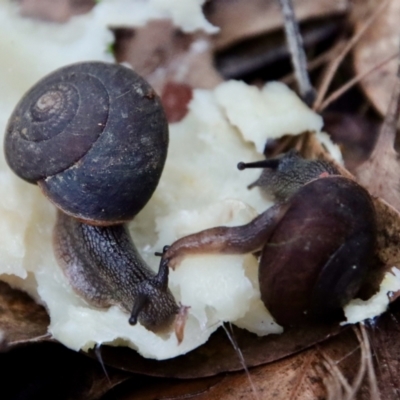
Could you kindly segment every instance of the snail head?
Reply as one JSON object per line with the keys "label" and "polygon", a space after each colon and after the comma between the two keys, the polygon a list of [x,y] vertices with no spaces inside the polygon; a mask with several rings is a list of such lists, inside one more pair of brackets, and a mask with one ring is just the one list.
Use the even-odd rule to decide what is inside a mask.
{"label": "snail head", "polygon": [[304,185],[313,180],[326,175],[334,175],[339,174],[334,165],[324,160],[306,160],[296,150],[292,150],[277,157],[250,163],[239,162],[238,167],[239,171],[249,168],[262,168],[263,170],[259,178],[247,187],[251,189],[255,187],[260,187],[264,193],[273,200],[281,202],[287,201],[291,197]]}
{"label": "snail head", "polygon": [[[130,325],[135,325],[138,320],[150,330],[161,332],[168,329],[173,322],[179,309],[172,295],[168,290],[168,277],[169,273],[168,260],[162,259],[160,264],[158,273],[151,279],[145,280],[138,284],[137,289],[137,296],[134,303],[129,320]],[[164,321],[161,325],[159,321]]]}

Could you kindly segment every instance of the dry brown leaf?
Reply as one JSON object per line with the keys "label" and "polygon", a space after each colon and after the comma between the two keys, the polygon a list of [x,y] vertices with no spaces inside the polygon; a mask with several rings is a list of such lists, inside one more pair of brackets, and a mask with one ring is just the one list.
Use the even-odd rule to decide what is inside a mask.
{"label": "dry brown leaf", "polygon": [[[210,0],[205,7],[205,13],[208,19],[212,24],[221,28],[220,32],[214,36],[215,49],[220,50],[236,42],[281,28],[283,25],[283,21],[280,8],[278,2],[274,0]],[[305,20],[328,17],[344,13],[348,10],[349,0],[330,1],[328,0],[320,0],[316,2],[312,0],[294,0],[294,6],[297,18],[300,22]]]}
{"label": "dry brown leaf", "polygon": [[120,400],[180,399],[187,398],[198,400],[231,399],[264,399],[289,400],[312,400],[317,399],[340,400],[394,400],[399,398],[400,392],[397,380],[400,369],[400,348],[398,341],[400,330],[400,303],[393,304],[391,312],[385,314],[369,325],[344,331],[337,336],[309,349],[271,364],[260,366],[249,370],[249,375],[244,372],[221,375],[211,378],[191,380],[150,380],[140,389],[133,383],[113,398]]}
{"label": "dry brown leaf", "polygon": [[[337,377],[327,370],[325,359],[329,358],[347,378],[351,384],[361,364],[360,359],[359,343],[354,334],[349,330],[317,347],[312,348],[298,354],[273,363],[250,369],[250,376],[244,372],[228,374],[216,382],[206,381],[202,382],[205,388],[207,384],[211,387],[200,393],[185,381],[172,382],[168,384],[168,395],[166,396],[156,388],[147,388],[143,390],[133,391],[119,400],[126,400],[164,398],[174,399],[183,398],[189,398],[199,400],[207,400],[222,399],[226,400],[249,399],[303,400],[326,399],[328,391],[332,389],[332,385],[336,383]],[[334,399],[341,400],[341,396]]]}
{"label": "dry brown leaf", "polygon": [[[206,377],[229,371],[241,370],[243,366],[224,330],[220,329],[211,336],[207,343],[185,355],[169,360],[159,361],[143,358],[137,353],[130,349],[110,347],[105,346],[101,348],[101,356],[106,364],[131,372],[154,376],[173,378],[182,378],[186,379]],[[259,337],[243,329],[234,328],[234,337],[243,355],[246,365],[250,367],[273,362],[284,357],[294,354],[338,334],[340,330],[339,325],[311,324],[306,327],[288,330],[281,335],[271,335],[264,337]]]}
{"label": "dry brown leaf", "polygon": [[223,80],[213,66],[212,57],[212,50],[209,36],[203,33],[186,34],[175,28],[170,20],[157,20],[149,22],[146,26],[139,28],[113,28],[115,39],[114,50],[117,62],[128,62],[137,72],[148,80],[158,94],[162,93],[165,84],[170,81],[188,85],[194,88],[213,88]]}
{"label": "dry brown leaf", "polygon": [[[356,45],[353,52],[355,69],[357,75],[361,75],[377,65],[377,63],[397,53],[399,48],[399,42],[400,30],[399,26],[400,14],[400,2],[397,0],[390,0],[387,6],[374,22]],[[398,61],[394,59],[373,73],[364,78],[360,83],[363,90],[370,101],[381,115],[385,115],[388,107],[395,79]],[[362,29],[364,23],[368,15],[371,15],[377,7],[381,4],[381,0],[356,0],[353,15],[356,32]]]}
{"label": "dry brown leaf", "polygon": [[141,75],[146,78],[161,97],[169,122],[177,122],[185,116],[188,110],[188,104],[192,97],[192,88],[198,88],[211,89],[223,80],[213,65],[210,38],[205,33],[186,34],[174,27],[171,21],[167,20],[149,21],[146,26],[139,28],[112,28],[115,36],[114,52],[117,62],[127,62]]}
{"label": "dry brown leaf", "polygon": [[400,210],[400,186],[399,181],[400,171],[399,156],[393,146],[394,142],[388,137],[385,138],[381,136],[378,140],[378,143],[369,159],[355,170],[359,182],[366,187],[373,196],[378,196],[382,198],[395,208],[396,210]]}
{"label": "dry brown leaf", "polygon": [[373,151],[368,160],[357,169],[356,174],[359,182],[366,187],[373,196],[380,197],[386,201],[397,210],[400,211],[400,188],[399,181],[400,169],[399,156],[395,148],[397,122],[400,114],[400,66],[392,86],[391,98],[384,122],[382,126]]}
{"label": "dry brown leaf", "polygon": [[223,380],[225,376],[216,376],[207,378],[181,381],[166,379],[153,378],[149,380],[138,390],[136,380],[130,381],[116,389],[109,398],[115,400],[160,400],[164,399],[167,400],[177,399],[175,400],[190,398],[197,395],[208,392],[212,387]]}
{"label": "dry brown leaf", "polygon": [[47,328],[49,324],[49,318],[44,308],[33,301],[26,293],[13,289],[6,283],[0,281],[0,331],[3,343],[3,349],[8,349],[20,345],[50,340],[50,338],[47,334]]}
{"label": "dry brown leaf", "polygon": [[95,0],[17,0],[20,4],[20,14],[23,16],[59,23],[66,22],[74,15],[89,12],[95,5]]}
{"label": "dry brown leaf", "polygon": [[380,317],[377,324],[371,324],[367,330],[374,358],[376,375],[380,394],[382,400],[396,400],[400,398],[400,389],[398,381],[398,377],[400,373],[400,348],[399,344],[400,330],[400,305],[397,301],[393,306],[393,310]]}

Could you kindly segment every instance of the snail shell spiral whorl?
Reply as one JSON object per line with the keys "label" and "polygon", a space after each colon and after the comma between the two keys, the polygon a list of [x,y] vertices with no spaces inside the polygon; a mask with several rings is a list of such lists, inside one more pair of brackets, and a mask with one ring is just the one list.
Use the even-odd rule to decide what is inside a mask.
{"label": "snail shell spiral whorl", "polygon": [[159,99],[149,84],[132,70],[120,65],[97,62],[89,62],[71,65],[60,69],[45,77],[26,93],[15,109],[7,126],[5,140],[5,152],[7,161],[16,174],[27,181],[38,184],[54,204],[66,213],[89,223],[105,225],[123,222],[133,218],[148,201],[156,187],[164,165],[168,146],[168,125]]}

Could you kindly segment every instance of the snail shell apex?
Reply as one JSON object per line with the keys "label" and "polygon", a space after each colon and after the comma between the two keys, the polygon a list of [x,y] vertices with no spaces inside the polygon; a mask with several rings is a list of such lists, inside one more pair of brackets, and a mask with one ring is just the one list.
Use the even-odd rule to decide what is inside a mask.
{"label": "snail shell apex", "polygon": [[28,91],[16,107],[7,126],[4,146],[7,162],[17,175],[32,183],[37,183],[53,203],[64,212],[85,222],[103,225],[119,223],[132,219],[148,201],[157,186],[166,159],[168,143],[168,124],[159,98],[149,84],[132,70],[120,65],[97,62],[85,62],[71,65],[57,70],[44,78]]}

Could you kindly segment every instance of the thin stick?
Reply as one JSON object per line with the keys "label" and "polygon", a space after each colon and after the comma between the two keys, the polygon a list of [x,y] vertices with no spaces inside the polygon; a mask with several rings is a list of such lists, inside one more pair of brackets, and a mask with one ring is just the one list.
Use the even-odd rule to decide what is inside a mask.
{"label": "thin stick", "polygon": [[346,393],[347,394],[349,394],[352,390],[350,385],[348,381],[344,376],[337,364],[337,362],[333,361],[325,352],[321,352],[324,358],[324,362],[325,368],[329,371],[333,378],[337,380]]}
{"label": "thin stick", "polygon": [[372,360],[372,355],[368,333],[365,328],[364,324],[360,324],[361,332],[363,339],[365,343],[367,354],[367,369],[369,381],[370,391],[370,398],[373,400],[379,400],[381,399],[378,387],[377,382],[375,371]]}
{"label": "thin stick", "polygon": [[326,400],[335,400],[343,398],[343,393],[342,386],[337,378],[333,374],[331,368],[327,362],[324,359],[322,365],[318,364],[315,367],[316,372],[321,376],[326,390]]}
{"label": "thin stick", "polygon": [[380,4],[374,12],[367,20],[360,30],[351,38],[341,53],[332,63],[328,69],[320,87],[318,91],[317,97],[313,105],[313,110],[319,111],[329,87],[338,68],[348,53],[354,46],[358,42],[387,5],[389,2],[389,0],[385,0]]}
{"label": "thin stick", "polygon": [[357,327],[353,327],[353,330],[356,335],[360,345],[361,354],[360,359],[360,366],[357,374],[352,384],[351,390],[344,399],[347,400],[353,400],[360,387],[363,379],[364,378],[367,365],[366,361],[367,355],[366,346],[364,341]]}
{"label": "thin stick", "polygon": [[222,324],[222,326],[227,336],[238,356],[241,363],[246,374],[255,399],[257,400],[261,400],[260,395],[252,379],[251,375],[247,366],[242,352],[235,339],[232,328],[232,326],[229,322],[230,332],[225,325],[226,324]]}
{"label": "thin stick", "polygon": [[105,366],[101,353],[101,344],[96,344],[95,346],[95,350],[94,350],[96,357],[99,362],[106,377],[110,385],[111,385],[111,381]]}
{"label": "thin stick", "polygon": [[[323,53],[311,60],[307,64],[307,71],[312,71],[320,66],[325,64],[333,59],[343,47],[344,45],[341,40],[338,44]],[[296,78],[293,72],[291,72],[280,79],[281,83],[290,84],[296,80]]]}
{"label": "thin stick", "polygon": [[368,70],[363,73],[356,76],[350,80],[330,95],[320,106],[318,110],[320,112],[326,108],[352,87],[363,79],[368,76],[372,73],[375,72],[392,60],[399,56],[399,52],[396,53],[386,58],[381,62],[375,65]]}
{"label": "thin stick", "polygon": [[291,58],[300,94],[303,99],[308,105],[312,104],[315,98],[315,91],[311,84],[307,68],[307,61],[304,49],[302,37],[299,28],[294,12],[292,2],[291,0],[279,0],[281,5],[282,12],[284,19],[285,32]]}

